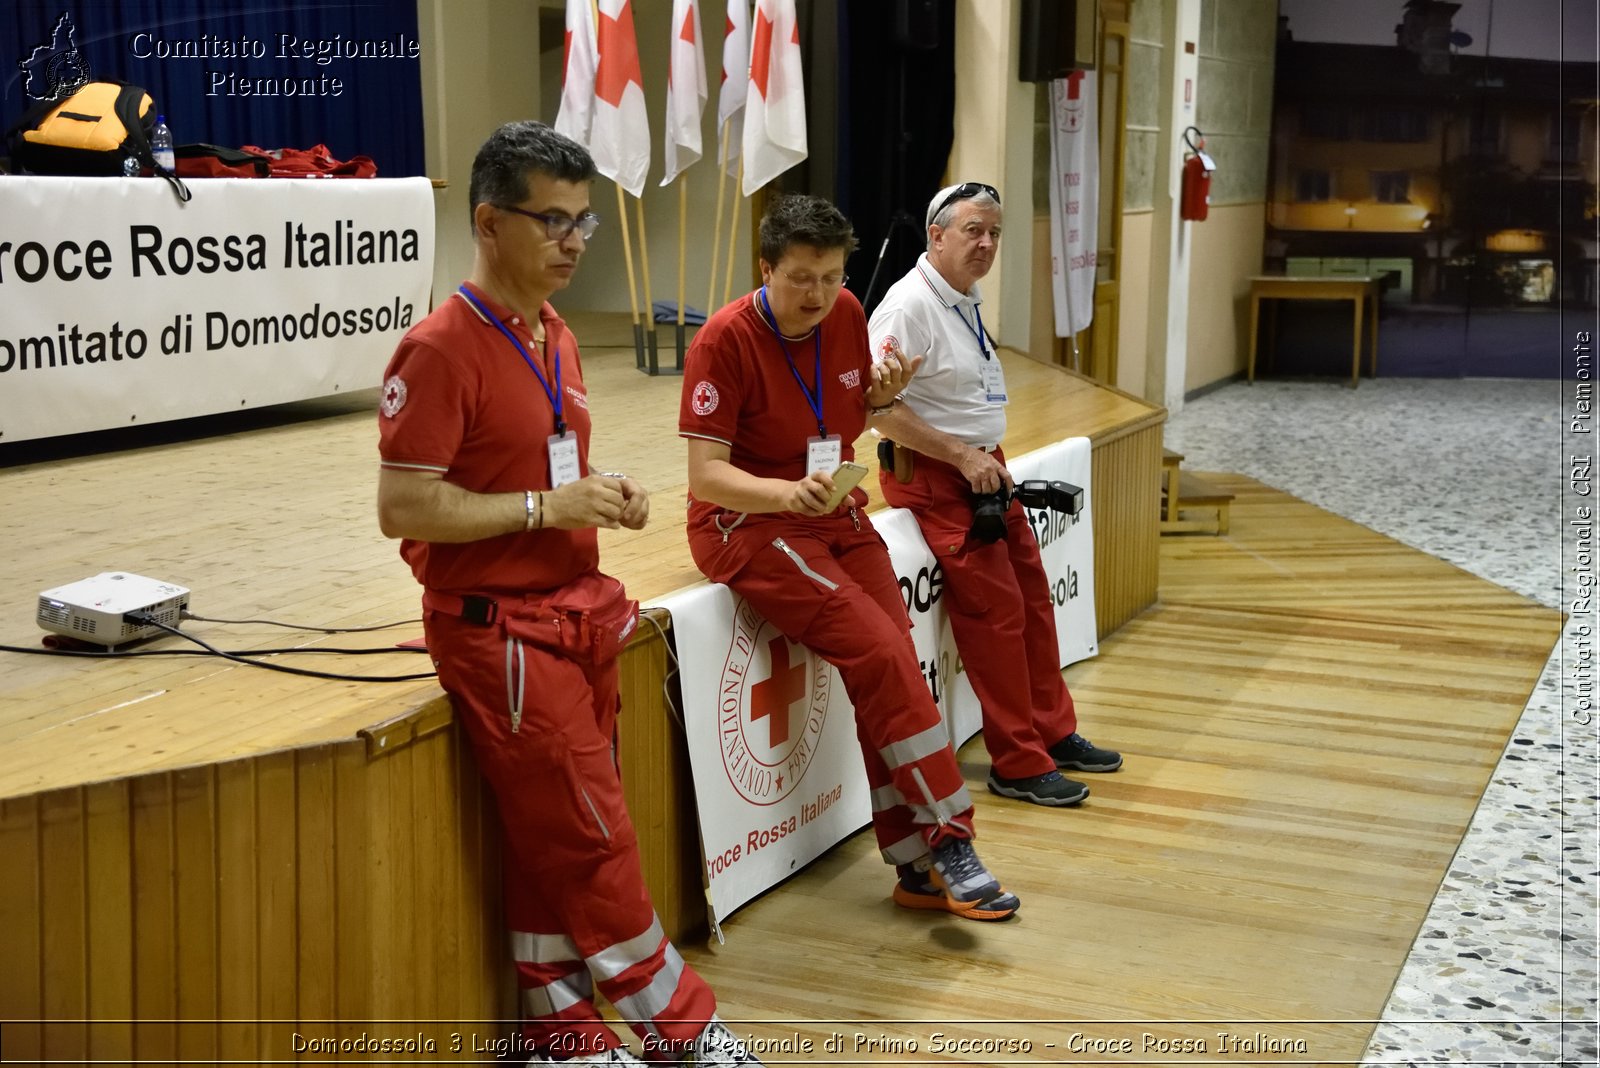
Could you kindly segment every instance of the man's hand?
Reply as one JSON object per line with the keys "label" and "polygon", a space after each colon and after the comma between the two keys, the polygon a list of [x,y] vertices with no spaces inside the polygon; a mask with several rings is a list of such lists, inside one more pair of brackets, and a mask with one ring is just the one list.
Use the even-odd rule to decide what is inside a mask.
{"label": "man's hand", "polygon": [[623,525],[621,521],[627,502],[621,481],[596,473],[543,494],[543,527],[571,530],[599,527],[613,529]]}
{"label": "man's hand", "polygon": [[784,504],[784,510],[810,516],[819,516],[826,513],[825,506],[833,490],[833,481],[829,473],[815,472],[792,484]]}
{"label": "man's hand", "polygon": [[618,481],[625,505],[619,517],[620,526],[633,530],[643,529],[649,519],[649,495],[643,486],[631,477],[624,477]]}
{"label": "man's hand", "polygon": [[906,388],[923,362],[924,356],[907,357],[896,344],[891,350],[873,364],[868,385],[865,394],[868,406],[875,408],[888,406]]}
{"label": "man's hand", "polygon": [[1015,484],[1008,469],[994,459],[993,455],[975,447],[968,447],[960,460],[958,467],[962,475],[967,478],[974,493],[993,493],[999,490],[1002,484],[1009,488]]}

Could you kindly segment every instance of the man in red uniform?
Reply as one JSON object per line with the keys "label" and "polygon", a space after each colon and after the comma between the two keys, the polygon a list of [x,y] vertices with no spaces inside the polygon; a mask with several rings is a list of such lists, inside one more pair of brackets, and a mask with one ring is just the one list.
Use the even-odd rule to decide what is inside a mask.
{"label": "man in red uniform", "polygon": [[983,735],[993,763],[987,786],[994,793],[1049,806],[1077,805],[1089,794],[1086,785],[1063,776],[1057,768],[1109,773],[1122,765],[1120,754],[1095,746],[1079,734],[1073,701],[1061,675],[1054,611],[1036,537],[1019,502],[1009,501],[1004,512],[1004,536],[988,540],[973,531],[975,499],[1013,485],[1000,444],[1005,432],[1007,395],[1001,364],[982,325],[978,282],[991,268],[1001,234],[1001,209],[997,191],[979,182],[940,189],[927,209],[928,251],[887,293],[871,318],[870,331],[874,352],[897,361],[902,351],[925,355],[921,374],[903,391],[902,402],[875,424],[883,435],[911,452],[909,482],[881,469],[880,484],[887,502],[910,510],[944,571],[944,597],[957,647],[982,709]]}
{"label": "man in red uniform", "polygon": [[640,1036],[650,1059],[722,1065],[758,1064],[716,1017],[714,995],[666,938],[648,897],[614,756],[618,688],[615,655],[638,618],[618,581],[598,572],[597,527],[640,529],[649,517],[645,489],[626,475],[594,473],[588,456],[590,421],[577,344],[547,299],[568,284],[599,220],[588,208],[594,165],[583,147],[537,122],[502,125],[481,147],[473,165],[470,198],[476,257],[469,281],[407,333],[386,371],[380,417],[379,521],[422,583],[426,641],[483,773],[494,789],[504,827],[505,904],[524,1013],[523,1040],[536,1065],[641,1063],[601,1019],[594,1001],[597,986]]}
{"label": "man in red uniform", "polygon": [[915,370],[915,361],[872,362],[861,305],[843,288],[845,258],[856,242],[850,224],[834,206],[818,197],[792,196],[778,199],[760,223],[762,288],[717,311],[699,332],[686,357],[679,432],[688,439],[690,503],[688,533],[692,556],[709,579],[726,584],[787,636],[836,666],[855,708],[858,735],[872,793],[874,825],[881,853],[899,872],[892,899],[904,907],[943,910],[975,920],[1005,920],[1020,904],[982,864],[973,847],[972,805],[941,719],[919,669],[900,592],[886,549],[865,514],[866,495],[857,488],[830,510],[831,473],[853,456],[852,443],[865,427],[869,411],[886,412]]}

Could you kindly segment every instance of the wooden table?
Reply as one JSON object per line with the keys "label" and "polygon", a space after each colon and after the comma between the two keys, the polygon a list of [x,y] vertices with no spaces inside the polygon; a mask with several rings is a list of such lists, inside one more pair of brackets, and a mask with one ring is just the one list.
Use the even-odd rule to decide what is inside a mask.
{"label": "wooden table", "polygon": [[1371,311],[1367,318],[1370,337],[1370,374],[1376,378],[1378,307],[1380,292],[1379,279],[1371,277],[1310,277],[1256,276],[1251,278],[1251,306],[1249,344],[1247,360],[1247,380],[1253,384],[1255,369],[1261,302],[1268,299],[1307,300],[1348,300],[1353,304],[1352,389],[1359,384],[1363,323],[1367,302],[1371,301]]}

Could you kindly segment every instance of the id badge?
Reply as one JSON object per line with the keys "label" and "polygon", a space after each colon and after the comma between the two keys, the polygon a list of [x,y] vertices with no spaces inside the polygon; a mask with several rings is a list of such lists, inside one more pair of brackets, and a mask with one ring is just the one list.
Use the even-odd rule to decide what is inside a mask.
{"label": "id badge", "polygon": [[831,475],[838,467],[842,459],[842,443],[838,434],[825,437],[814,436],[807,439],[807,462],[806,471],[807,475],[820,471]]}
{"label": "id badge", "polygon": [[982,378],[986,402],[1001,404],[1007,403],[1007,397],[1002,366],[997,358],[991,358],[984,361],[982,368]]}
{"label": "id badge", "polygon": [[569,430],[563,435],[552,435],[547,438],[547,445],[551,476],[552,490],[568,483],[579,481],[581,477],[579,458],[578,440],[575,434]]}

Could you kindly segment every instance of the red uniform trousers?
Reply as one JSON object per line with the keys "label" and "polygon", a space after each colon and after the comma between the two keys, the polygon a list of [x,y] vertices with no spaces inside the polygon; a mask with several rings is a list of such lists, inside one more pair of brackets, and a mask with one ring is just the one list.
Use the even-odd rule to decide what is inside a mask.
{"label": "red uniform trousers", "polygon": [[[983,735],[996,774],[1005,778],[1031,777],[1055,770],[1056,764],[1046,749],[1077,729],[1073,702],[1062,676],[1052,601],[1036,538],[1019,503],[1013,502],[1006,514],[1006,538],[987,545],[967,537],[973,518],[971,485],[956,467],[920,454],[914,458],[912,481],[900,484],[891,473],[880,472],[880,486],[889,504],[910,509],[943,571],[943,596],[960,656],[982,709]],[[1017,671],[1016,650],[1023,650],[1025,670]],[[1003,464],[1003,454],[997,449],[994,457]]]}
{"label": "red uniform trousers", "polygon": [[715,996],[664,935],[643,881],[634,828],[627,812],[615,757],[615,722],[619,705],[616,661],[594,668],[507,635],[503,621],[481,626],[431,609],[425,613],[426,642],[457,714],[471,740],[479,769],[494,789],[504,830],[504,902],[520,990],[525,1040],[545,1055],[560,1059],[597,1053],[621,1044],[601,1018],[593,1000],[596,986],[644,1041],[645,1053],[665,1054],[669,1042],[680,1056],[715,1012]]}
{"label": "red uniform trousers", "polygon": [[[836,667],[855,709],[857,733],[871,790],[874,827],[881,853],[888,863],[907,864],[922,858],[942,834],[973,835],[972,802],[950,744],[948,733],[919,667],[900,590],[884,544],[863,513],[853,509],[823,518],[748,516],[731,537],[758,539],[760,547],[726,583],[792,641],[803,644]],[[718,535],[691,536],[697,561]]]}

